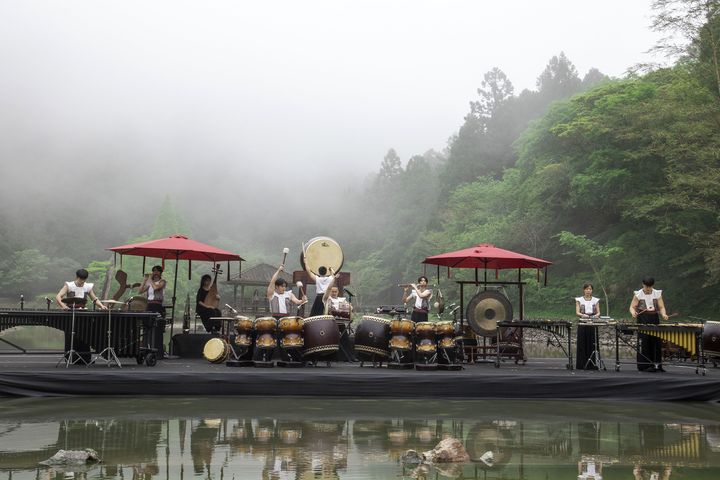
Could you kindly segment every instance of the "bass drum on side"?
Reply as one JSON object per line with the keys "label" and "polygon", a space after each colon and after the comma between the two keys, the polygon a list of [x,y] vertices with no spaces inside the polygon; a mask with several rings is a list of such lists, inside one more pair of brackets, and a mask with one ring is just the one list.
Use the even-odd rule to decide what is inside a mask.
{"label": "bass drum on side", "polygon": [[320,267],[323,266],[327,269],[332,268],[336,273],[340,271],[344,262],[344,258],[342,250],[338,243],[333,239],[329,237],[320,236],[313,238],[303,245],[303,249],[300,258],[300,262],[303,269],[316,275]]}
{"label": "bass drum on side", "polygon": [[497,321],[511,321],[513,317],[513,311],[512,306],[507,296],[500,292],[490,290],[479,293],[472,298],[468,304],[466,311],[466,317],[470,326],[474,332],[483,337],[495,337],[497,334]]}

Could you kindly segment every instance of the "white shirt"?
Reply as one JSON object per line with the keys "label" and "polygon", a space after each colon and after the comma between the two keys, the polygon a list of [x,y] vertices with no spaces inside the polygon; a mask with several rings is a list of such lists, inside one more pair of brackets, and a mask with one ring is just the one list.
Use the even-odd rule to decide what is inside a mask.
{"label": "white shirt", "polygon": [[290,300],[292,293],[291,291],[286,291],[282,294],[278,294],[277,292],[273,292],[273,296],[271,300],[271,307],[274,305],[273,301],[277,301],[277,312],[272,311],[275,309],[271,308],[272,313],[283,314],[288,314],[288,304]]}
{"label": "white shirt", "polygon": [[89,291],[93,289],[94,284],[86,282],[81,286],[76,285],[75,280],[70,282],[66,282],[68,292],[67,297],[74,297],[85,298],[89,292]]}
{"label": "white shirt", "polygon": [[430,292],[430,295],[424,298],[419,297],[416,293],[416,290],[413,289],[407,297],[408,301],[413,298],[415,299],[414,306],[415,308],[429,310],[429,301],[431,297],[432,299],[432,294],[431,290],[427,289],[422,293]]}
{"label": "white shirt", "polygon": [[574,298],[580,305],[580,313],[591,316],[597,313],[595,307],[599,302],[599,298],[593,297],[592,296],[590,300],[586,300],[583,296],[579,297]]}
{"label": "white shirt", "polygon": [[320,295],[325,293],[333,278],[332,276],[316,276],[315,280],[316,288],[316,294]]}
{"label": "white shirt", "polygon": [[148,301],[158,301],[162,302],[163,300],[163,292],[164,288],[162,289],[155,290],[153,287],[152,282],[152,278],[148,283],[148,293],[147,297]]}
{"label": "white shirt", "polygon": [[634,292],[635,297],[637,297],[639,301],[644,302],[644,305],[640,304],[638,310],[642,310],[643,306],[645,310],[651,312],[655,311],[655,300],[661,298],[662,290],[657,290],[653,288],[650,294],[646,294],[643,289]]}

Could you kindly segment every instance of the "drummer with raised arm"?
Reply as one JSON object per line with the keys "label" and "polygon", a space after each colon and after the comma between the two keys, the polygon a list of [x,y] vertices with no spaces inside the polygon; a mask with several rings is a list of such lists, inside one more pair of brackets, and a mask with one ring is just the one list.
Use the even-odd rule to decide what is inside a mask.
{"label": "drummer with raised arm", "polygon": [[429,302],[432,297],[432,291],[427,288],[428,280],[426,276],[420,276],[418,279],[417,284],[411,284],[404,287],[402,302],[406,304],[409,300],[414,299],[414,304],[411,316],[411,320],[417,323],[420,322],[428,322]]}
{"label": "drummer with raised arm", "polygon": [[298,299],[291,290],[287,291],[287,284],[286,280],[278,277],[284,269],[284,265],[280,265],[278,269],[273,275],[268,285],[266,297],[270,304],[271,315],[277,319],[291,315],[290,313],[292,304],[299,306],[307,302],[307,298],[304,294],[302,299]]}
{"label": "drummer with raised arm", "polygon": [[311,309],[310,316],[315,316],[322,315],[325,310],[325,306],[324,302],[325,296],[330,285],[334,283],[339,274],[334,274],[332,267],[329,267],[329,276],[328,273],[328,268],[321,266],[318,269],[318,275],[315,275],[312,271],[308,270],[307,272],[311,280],[315,282],[316,290],[316,296]]}
{"label": "drummer with raised arm", "polygon": [[101,303],[99,299],[94,292],[92,283],[85,282],[89,275],[88,271],[84,269],[80,269],[76,271],[76,277],[74,281],[66,282],[55,297],[56,302],[61,309],[68,310],[71,308],[63,302],[63,297],[69,297],[80,298],[85,301],[79,303],[83,306],[88,296],[97,307],[103,310],[107,310],[107,307]]}

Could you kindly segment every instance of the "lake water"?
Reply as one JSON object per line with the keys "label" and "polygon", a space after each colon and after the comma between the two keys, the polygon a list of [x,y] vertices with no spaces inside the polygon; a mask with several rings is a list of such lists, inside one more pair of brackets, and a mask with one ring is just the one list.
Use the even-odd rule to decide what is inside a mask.
{"label": "lake water", "polygon": [[[41,479],[398,479],[405,478],[500,479],[720,479],[720,404],[535,401],[467,401],[222,398],[162,398],[44,398],[0,399],[0,480]],[[463,440],[472,462],[441,466],[403,466],[401,456],[409,449],[426,452],[448,435]],[[96,449],[104,462],[86,467],[47,467],[38,465],[61,449]]]}

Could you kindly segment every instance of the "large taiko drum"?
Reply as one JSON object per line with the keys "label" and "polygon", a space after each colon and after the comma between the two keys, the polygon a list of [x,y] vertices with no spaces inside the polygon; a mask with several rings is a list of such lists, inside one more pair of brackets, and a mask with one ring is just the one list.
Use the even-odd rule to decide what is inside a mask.
{"label": "large taiko drum", "polygon": [[249,347],[252,343],[253,322],[250,318],[243,316],[237,316],[235,320],[235,325],[236,335],[234,343],[238,346],[243,347]]}
{"label": "large taiko drum", "polygon": [[277,320],[272,317],[260,317],[256,319],[255,318],[254,327],[256,334],[256,348],[265,349],[271,349],[277,346],[276,336]]}
{"label": "large taiko drum", "polygon": [[321,357],[337,353],[339,349],[340,339],[340,332],[334,316],[328,315],[309,317],[303,320],[304,340],[304,345],[303,356],[314,357]]}
{"label": "large taiko drum", "polygon": [[391,321],[391,338],[389,345],[391,349],[402,350],[412,350],[412,335],[415,330],[415,322],[407,319],[395,319]]}
{"label": "large taiko drum", "polygon": [[710,357],[720,357],[720,322],[712,321],[705,322],[702,337],[702,350],[705,356]]}
{"label": "large taiko drum", "polygon": [[418,322],[415,326],[415,351],[422,354],[430,354],[435,353],[437,349],[436,340],[436,330],[435,325],[431,322]]}
{"label": "large taiko drum", "polygon": [[355,351],[364,356],[368,357],[373,355],[377,355],[383,357],[389,357],[390,353],[389,347],[389,343],[391,336],[391,321],[380,317],[370,316],[363,316],[361,321],[355,332],[355,343],[354,347]]}
{"label": "large taiko drum", "polygon": [[226,361],[230,352],[230,346],[226,340],[222,338],[212,338],[206,342],[203,351],[203,357],[212,363],[222,363]]}
{"label": "large taiko drum", "polygon": [[451,321],[443,321],[435,323],[436,329],[436,334],[437,344],[438,348],[448,349],[455,348],[455,324]]}
{"label": "large taiko drum", "polygon": [[302,334],[303,330],[303,317],[293,316],[291,317],[283,317],[278,322],[278,328],[280,332],[280,346],[283,348],[298,348],[303,347],[304,343]]}
{"label": "large taiko drum", "polygon": [[313,238],[303,245],[303,249],[301,253],[300,262],[303,269],[317,275],[320,267],[324,267],[329,270],[331,268],[336,272],[341,270],[344,260],[343,252],[338,243],[333,239],[329,237],[320,236]]}

